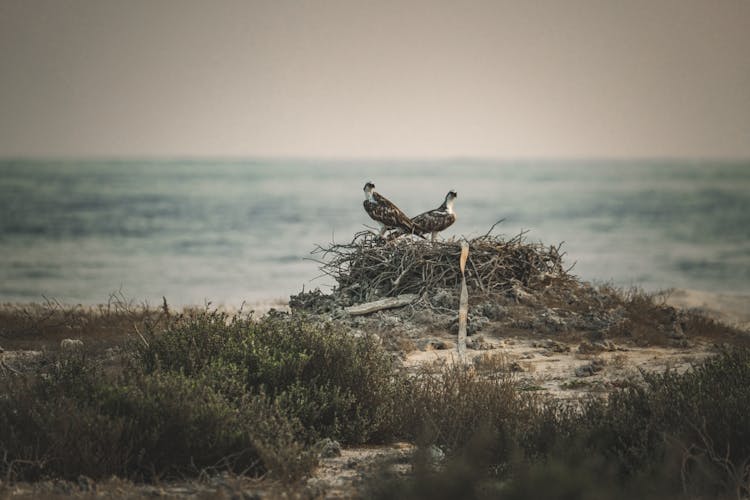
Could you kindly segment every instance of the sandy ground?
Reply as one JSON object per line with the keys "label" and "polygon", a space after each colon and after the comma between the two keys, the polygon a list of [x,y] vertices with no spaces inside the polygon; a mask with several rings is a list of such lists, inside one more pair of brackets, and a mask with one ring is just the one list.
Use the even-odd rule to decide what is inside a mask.
{"label": "sandy ground", "polygon": [[[639,376],[639,370],[662,371],[669,369],[681,372],[715,351],[715,347],[710,343],[694,341],[683,347],[643,347],[618,345],[610,341],[599,343],[545,339],[531,339],[526,336],[498,336],[484,333],[468,339],[466,355],[468,361],[481,368],[482,357],[501,356],[509,371],[516,372],[522,389],[545,391],[553,396],[568,399],[579,397],[582,393],[605,392]],[[715,319],[737,327],[750,333],[750,296],[712,293],[689,290],[674,290],[668,295],[667,304],[680,309],[697,309]],[[415,370],[426,363],[459,361],[454,336],[437,334],[436,338],[446,344],[425,350],[416,350],[407,354],[404,362],[407,367]]]}
{"label": "sandy ground", "polygon": [[[481,370],[483,358],[500,356],[509,371],[515,373],[521,390],[542,391],[562,399],[575,399],[584,393],[599,392],[604,393],[639,377],[639,369],[654,371],[674,370],[682,372],[714,351],[711,345],[694,344],[682,349],[662,347],[623,347],[610,342],[603,344],[579,343],[567,343],[549,339],[541,340],[531,340],[519,337],[497,338],[482,334],[482,350],[467,349],[467,359]],[[407,354],[405,366],[416,369],[426,363],[459,360],[455,349],[416,351]]]}

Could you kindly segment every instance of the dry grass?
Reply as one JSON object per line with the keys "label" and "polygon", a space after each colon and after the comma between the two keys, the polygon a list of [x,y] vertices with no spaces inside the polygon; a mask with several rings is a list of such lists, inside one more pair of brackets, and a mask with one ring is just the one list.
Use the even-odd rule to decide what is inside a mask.
{"label": "dry grass", "polygon": [[103,349],[116,345],[120,345],[138,329],[143,330],[160,323],[171,314],[165,299],[160,308],[153,308],[143,304],[139,305],[119,294],[112,294],[106,304],[96,306],[66,305],[56,300],[48,299],[44,304],[7,304],[0,307],[0,345],[7,349],[56,349],[63,338],[85,339],[87,344]]}
{"label": "dry grass", "polygon": [[739,346],[750,346],[750,336],[736,328],[693,311],[683,311],[665,304],[664,293],[648,293],[638,289],[632,289],[624,292],[609,287],[600,291],[601,294],[611,297],[613,301],[618,301],[623,312],[622,320],[612,325],[607,332],[608,336],[614,338],[626,338],[641,346],[663,346],[686,347],[690,339],[699,339]]}
{"label": "dry grass", "polygon": [[627,355],[621,353],[617,353],[610,358],[609,364],[614,368],[620,370],[624,369],[627,365],[628,361],[629,361]]}
{"label": "dry grass", "polygon": [[505,352],[485,352],[474,358],[473,363],[475,369],[481,373],[495,373],[519,371],[514,368],[514,363]]}

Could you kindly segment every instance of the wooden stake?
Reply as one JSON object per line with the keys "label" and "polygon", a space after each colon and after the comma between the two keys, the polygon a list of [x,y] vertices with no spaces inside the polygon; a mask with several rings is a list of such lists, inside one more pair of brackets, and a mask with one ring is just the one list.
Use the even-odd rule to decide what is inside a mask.
{"label": "wooden stake", "polygon": [[463,364],[466,360],[466,342],[467,330],[468,308],[468,294],[465,273],[465,266],[469,252],[469,246],[467,241],[461,241],[460,269],[462,275],[459,308],[459,325],[457,346],[459,359]]}

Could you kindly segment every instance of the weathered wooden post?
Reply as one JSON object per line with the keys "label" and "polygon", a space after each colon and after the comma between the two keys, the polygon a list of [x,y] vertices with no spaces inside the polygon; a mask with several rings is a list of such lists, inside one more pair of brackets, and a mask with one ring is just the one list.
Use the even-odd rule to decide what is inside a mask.
{"label": "weathered wooden post", "polygon": [[465,266],[469,252],[469,244],[464,240],[461,244],[460,267],[462,276],[461,285],[459,308],[458,337],[457,345],[459,360],[464,364],[466,360],[466,342],[467,330],[468,308],[468,294],[465,275]]}

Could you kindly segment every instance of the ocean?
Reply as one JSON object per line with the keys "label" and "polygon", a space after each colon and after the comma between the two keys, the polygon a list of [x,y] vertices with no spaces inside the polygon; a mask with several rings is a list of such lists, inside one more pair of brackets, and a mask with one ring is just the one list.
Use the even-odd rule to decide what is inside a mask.
{"label": "ocean", "polygon": [[673,287],[750,294],[750,162],[691,161],[480,161],[455,159],[442,161],[280,160],[196,160],[144,161],[0,160],[0,302],[37,302],[54,299],[67,304],[103,304],[114,292],[140,303],[159,304],[163,295],[174,306],[214,304],[232,306],[286,297],[303,289],[327,288],[333,284],[310,258],[315,245],[348,241],[367,225],[375,227],[362,208],[364,182],[372,180],[379,191],[411,215],[439,206],[449,188],[457,190],[457,221],[443,236],[475,236],[486,233],[496,221],[503,219],[494,232],[510,237],[525,229],[529,240],[562,246],[573,273],[586,280],[654,291]]}

